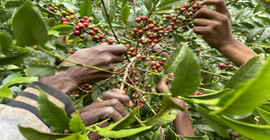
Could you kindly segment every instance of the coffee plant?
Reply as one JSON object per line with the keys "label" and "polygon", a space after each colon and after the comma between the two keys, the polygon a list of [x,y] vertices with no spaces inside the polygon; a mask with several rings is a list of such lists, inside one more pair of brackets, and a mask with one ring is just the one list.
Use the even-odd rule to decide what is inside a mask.
{"label": "coffee plant", "polygon": [[[262,59],[267,59],[270,48],[270,17],[269,13],[270,5],[269,0],[253,0],[249,1],[241,0],[225,0],[231,14],[232,26],[234,37],[247,45],[260,55],[253,58],[239,68],[203,41],[201,37],[193,32],[193,20],[192,15],[202,8],[197,0],[27,0],[0,0],[0,7],[0,95],[2,104],[7,103],[22,91],[30,83],[36,81],[41,77],[53,75],[55,72],[65,70],[69,67],[58,67],[62,61],[69,61],[76,65],[104,71],[99,68],[85,65],[66,59],[72,54],[81,49],[104,44],[124,44],[128,52],[123,63],[115,65],[114,72],[105,71],[114,74],[110,78],[92,85],[85,84],[80,87],[70,96],[79,112],[85,106],[99,99],[102,92],[114,88],[125,90],[130,97],[135,106],[130,109],[130,114],[120,121],[102,129],[98,125],[110,119],[86,127],[80,119],[79,114],[75,112],[72,118],[67,117],[64,112],[49,101],[42,90],[39,98],[40,110],[46,110],[46,112],[40,112],[45,120],[49,118],[53,122],[47,122],[55,131],[51,133],[40,132],[31,128],[20,127],[21,133],[28,139],[88,139],[87,134],[95,131],[105,139],[140,139],[147,140],[164,139],[168,140],[179,139],[199,139],[204,140],[211,139],[220,140],[227,139],[240,140],[251,139],[266,140],[270,138],[270,87],[268,81],[270,77],[270,64],[261,64]],[[196,137],[186,137],[177,135],[172,122],[176,117],[176,112],[171,108],[176,108],[183,111],[182,107],[178,106],[170,97],[178,97],[187,103]],[[172,81],[170,93],[157,93],[156,87],[162,77]],[[215,9],[211,5],[203,8]]]}

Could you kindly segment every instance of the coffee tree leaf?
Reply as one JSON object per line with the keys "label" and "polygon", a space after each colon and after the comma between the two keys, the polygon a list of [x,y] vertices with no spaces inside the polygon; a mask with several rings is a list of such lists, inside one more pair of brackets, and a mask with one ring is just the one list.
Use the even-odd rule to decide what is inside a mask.
{"label": "coffee tree leaf", "polygon": [[153,4],[151,0],[144,0],[144,4],[148,11],[151,11],[152,7]]}
{"label": "coffee tree leaf", "polygon": [[117,122],[107,127],[100,129],[100,131],[101,131],[116,130],[114,131],[120,130],[127,127],[127,126],[131,126],[129,125],[134,121],[135,117],[136,114],[139,108],[134,108],[136,109],[132,109],[134,110],[126,116],[124,118]]}
{"label": "coffee tree leaf", "polygon": [[253,28],[255,29],[251,30],[247,37],[246,42],[246,43],[250,43],[255,41],[257,38],[257,36],[261,36],[262,34],[265,30],[266,29],[260,28]]}
{"label": "coffee tree leaf", "polygon": [[186,49],[186,47],[183,47],[189,45],[186,43],[184,44],[183,45],[183,46],[178,47],[170,57],[167,64],[165,68],[165,72],[166,74],[174,72],[179,63],[183,58],[184,49]]}
{"label": "coffee tree leaf", "polygon": [[47,124],[51,126],[57,131],[69,129],[69,125],[70,119],[66,114],[63,109],[60,108],[53,103],[49,100],[47,94],[42,90],[38,87],[39,93],[38,103],[38,107],[40,114],[42,118]]}
{"label": "coffee tree leaf", "polygon": [[256,109],[263,119],[270,125],[270,112],[263,109],[259,107],[256,108]]}
{"label": "coffee tree leaf", "polygon": [[102,6],[102,13],[104,18],[104,20],[105,18],[108,23],[108,17],[107,19],[106,13],[104,9],[105,8],[106,8],[107,13],[110,20],[112,22],[115,16],[116,12],[116,7],[115,0],[104,0],[104,4],[105,6],[106,7]]}
{"label": "coffee tree leaf", "polygon": [[161,140],[161,133],[160,132],[161,128],[159,128],[152,136],[151,140]]}
{"label": "coffee tree leaf", "polygon": [[[228,100],[226,96],[222,97],[221,98],[221,103],[223,99],[228,101],[217,111],[214,113],[220,114],[229,115],[227,116],[239,115],[247,113],[252,111],[253,110],[264,101],[269,97],[270,89],[268,82],[270,78],[270,72],[269,74],[270,68],[270,63],[267,63],[260,69],[258,75],[257,73],[256,77],[249,81],[240,84],[230,93],[229,100]],[[244,104],[244,103],[248,103],[249,104]]]}
{"label": "coffee tree leaf", "polygon": [[89,140],[87,136],[85,135],[83,135],[79,133],[75,133],[70,135],[69,136],[57,139],[58,140]]}
{"label": "coffee tree leaf", "polygon": [[263,57],[262,55],[260,56],[256,56],[251,59],[239,68],[239,69],[233,76],[226,84],[224,88],[233,88],[238,84],[242,82],[248,81],[249,80],[255,76],[259,69],[263,66],[262,61]]}
{"label": "coffee tree leaf", "polygon": [[170,4],[180,1],[178,0],[162,0],[160,4],[159,3],[158,8],[162,8],[166,7],[171,6]]}
{"label": "coffee tree leaf", "polygon": [[127,4],[125,4],[121,9],[121,19],[123,23],[127,24],[128,19],[130,14],[130,12],[129,8]]}
{"label": "coffee tree leaf", "polygon": [[8,0],[10,1],[6,1],[5,4],[5,8],[16,8],[24,4],[25,0]]}
{"label": "coffee tree leaf", "polygon": [[181,59],[174,73],[175,78],[174,79],[172,83],[172,86],[170,90],[172,94],[173,97],[182,96],[186,96],[193,95],[195,91],[196,91],[200,84],[200,66],[198,61],[196,57],[189,48],[185,47],[184,48],[183,59]]}
{"label": "coffee tree leaf", "polygon": [[31,64],[28,69],[26,73],[29,75],[38,77],[42,77],[54,75],[56,72],[63,71],[67,70],[69,67],[59,66],[61,67],[57,66],[42,65],[38,64]]}
{"label": "coffee tree leaf", "polygon": [[45,23],[38,13],[33,9],[30,2],[25,2],[18,10],[15,14],[12,22],[13,32],[14,36],[20,44],[28,46],[39,45],[44,45],[48,40],[48,33],[47,28]]}
{"label": "coffee tree leaf", "polygon": [[19,126],[19,129],[22,135],[28,140],[54,140],[68,136],[67,134],[59,134],[53,133],[41,132],[32,128],[28,127],[25,127]]}
{"label": "coffee tree leaf", "polygon": [[0,65],[4,65],[13,64],[18,62],[26,57],[31,53],[27,52],[22,52],[24,53],[20,53],[5,57],[0,57]]}
{"label": "coffee tree leaf", "polygon": [[220,118],[222,122],[231,128],[236,131],[240,134],[248,138],[253,139],[264,140],[268,140],[270,136],[270,126],[266,125],[262,125],[252,124],[242,122],[235,120],[232,119],[226,116],[223,116]]}
{"label": "coffee tree leaf", "polygon": [[4,22],[8,21],[11,17],[12,15],[12,11],[6,9],[4,10],[0,10],[0,22],[4,23]]}
{"label": "coffee tree leaf", "polygon": [[177,104],[172,98],[168,96],[164,96],[161,103],[163,111],[164,110],[173,109],[171,108],[177,109],[183,111],[185,111],[185,109]]}
{"label": "coffee tree leaf", "polygon": [[183,137],[183,140],[209,140],[209,136],[208,138],[207,134],[205,134],[202,136],[188,137]]}
{"label": "coffee tree leaf", "polygon": [[124,129],[117,131],[110,130],[102,131],[98,131],[98,134],[105,137],[114,138],[126,138],[131,137],[135,135],[138,136],[142,133],[146,131],[148,131],[152,129],[152,126],[145,126],[147,127],[143,127],[131,129]]}
{"label": "coffee tree leaf", "polygon": [[86,128],[85,130],[85,126],[82,121],[79,114],[77,114],[73,117],[72,117],[69,123],[69,130],[71,130],[73,132],[85,132]]}
{"label": "coffee tree leaf", "polygon": [[92,11],[92,0],[83,0],[83,1],[81,5],[79,13],[80,13],[81,17],[85,16],[89,17],[91,15]]}
{"label": "coffee tree leaf", "polygon": [[11,38],[7,35],[3,33],[0,33],[0,55],[1,53],[5,54],[10,46],[11,46],[12,42]]}
{"label": "coffee tree leaf", "polygon": [[175,110],[171,111],[170,110],[166,111],[163,110],[159,111],[159,113],[157,113],[154,117],[150,119],[146,122],[145,121],[145,125],[153,125],[151,126],[160,125],[164,125],[169,123],[175,120],[177,113]]}
{"label": "coffee tree leaf", "polygon": [[12,91],[8,88],[7,87],[3,87],[1,88],[0,89],[0,98],[8,98],[13,99],[13,95]]}

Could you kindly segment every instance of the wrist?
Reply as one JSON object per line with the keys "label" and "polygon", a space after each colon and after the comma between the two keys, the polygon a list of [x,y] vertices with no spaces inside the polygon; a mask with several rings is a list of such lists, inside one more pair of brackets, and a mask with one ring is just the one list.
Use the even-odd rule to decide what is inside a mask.
{"label": "wrist", "polygon": [[74,81],[71,77],[70,79],[69,76],[64,73],[66,72],[57,72],[55,75],[47,77],[44,77],[39,80],[39,82],[41,82],[50,86],[57,89],[66,94],[69,95],[78,87],[78,85],[75,80]]}

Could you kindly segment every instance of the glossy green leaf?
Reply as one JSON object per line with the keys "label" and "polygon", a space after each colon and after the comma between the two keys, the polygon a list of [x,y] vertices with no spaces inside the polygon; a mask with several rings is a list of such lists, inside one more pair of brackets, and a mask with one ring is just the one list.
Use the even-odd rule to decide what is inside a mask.
{"label": "glossy green leaf", "polygon": [[153,5],[151,0],[144,0],[144,4],[148,11],[151,11],[152,7],[152,5]]}
{"label": "glossy green leaf", "polygon": [[0,22],[4,23],[4,22],[8,21],[11,17],[12,16],[12,12],[8,10],[0,10]]}
{"label": "glossy green leaf", "polygon": [[85,132],[86,128],[85,130],[85,126],[82,121],[79,114],[78,114],[73,117],[71,119],[69,123],[69,130],[71,130],[73,132]]}
{"label": "glossy green leaf", "polygon": [[16,63],[20,61],[26,57],[31,53],[27,52],[22,52],[24,53],[13,54],[15,55],[4,57],[0,57],[0,65],[5,65],[12,64]]}
{"label": "glossy green leaf", "polygon": [[238,84],[242,82],[248,81],[249,80],[255,76],[259,69],[263,66],[262,62],[263,56],[255,56],[239,68],[239,69],[234,75],[226,84],[224,88],[232,88],[236,86]]}
{"label": "glossy green leaf", "polygon": [[13,95],[12,91],[8,88],[7,87],[3,87],[1,88],[0,89],[0,98],[8,98],[13,99]]}
{"label": "glossy green leaf", "polygon": [[270,125],[270,112],[263,109],[259,107],[256,108],[256,109],[264,120]]}
{"label": "glossy green leaf", "polygon": [[63,109],[60,108],[53,103],[49,100],[47,94],[39,88],[38,89],[40,93],[38,100],[38,108],[41,116],[44,121],[49,125],[53,127],[54,127],[54,129],[58,131],[61,130],[69,129],[69,124],[70,120],[68,116],[66,114]]}
{"label": "glossy green leaf", "polygon": [[7,35],[3,33],[0,33],[0,55],[3,51],[4,55],[5,53],[10,46],[12,42],[10,37]]}
{"label": "glossy green leaf", "polygon": [[152,136],[151,140],[161,140],[161,136],[160,129],[161,131],[160,127]]}
{"label": "glossy green leaf", "polygon": [[[270,72],[269,74],[270,68],[270,63],[266,63],[259,72],[256,77],[249,81],[244,83],[239,84],[235,89],[235,90],[230,93],[229,99],[225,99],[228,97],[224,96],[224,100],[228,101],[223,107],[215,113],[228,115],[230,116],[235,115],[239,115],[247,113],[252,111],[253,110],[264,101],[269,97],[270,89],[268,82],[270,78]],[[223,98],[221,98],[222,102]],[[248,104],[243,104],[246,103]]]}
{"label": "glossy green leaf", "polygon": [[130,12],[129,8],[127,4],[126,4],[122,7],[121,12],[121,19],[123,22],[123,23],[127,24],[128,18],[130,14]]}
{"label": "glossy green leaf", "polygon": [[5,6],[7,8],[16,8],[24,4],[25,0],[9,0],[11,1],[6,1]]}
{"label": "glossy green leaf", "polygon": [[248,36],[247,35],[246,43],[250,43],[256,40],[257,38],[257,36],[261,36],[265,29],[261,28],[256,28],[252,30],[251,30]]}
{"label": "glossy green leaf", "polygon": [[209,140],[209,138],[206,134],[202,136],[188,137],[183,137],[183,140]]}
{"label": "glossy green leaf", "polygon": [[107,127],[100,129],[100,131],[114,130],[118,131],[116,130],[120,130],[127,127],[127,126],[131,126],[129,125],[134,121],[135,117],[136,114],[139,108],[135,108],[137,109],[133,109],[133,111],[126,116],[124,118],[117,122]]}
{"label": "glossy green leaf", "polygon": [[81,5],[79,13],[80,13],[81,17],[85,16],[89,17],[91,15],[92,11],[92,0],[83,0],[83,1]]}
{"label": "glossy green leaf", "polygon": [[164,125],[170,123],[175,120],[177,113],[175,110],[171,111],[170,110],[168,111],[161,110],[160,112],[159,110],[159,114],[158,112],[154,117],[150,119],[146,122],[145,121],[145,125],[153,125],[151,126],[160,125]]}
{"label": "glossy green leaf", "polygon": [[88,137],[79,133],[76,133],[72,134],[66,137],[57,139],[58,140],[89,140]]}
{"label": "glossy green leaf", "polygon": [[138,134],[142,133],[146,131],[148,131],[152,129],[152,126],[145,126],[147,127],[143,127],[131,129],[126,129],[122,130],[124,129],[118,131],[114,131],[110,130],[106,131],[99,131],[98,134],[105,137],[114,138],[125,138],[130,137],[135,135],[138,136]]}
{"label": "glossy green leaf", "polygon": [[162,103],[161,101],[162,109],[166,110],[170,109],[174,108],[172,109],[177,109],[183,111],[185,111],[185,109],[177,104],[171,97],[167,96],[163,96]]}
{"label": "glossy green leaf", "polygon": [[64,71],[68,69],[70,67],[65,67],[51,66],[45,65],[31,64],[27,71],[27,75],[28,74],[32,76],[41,77],[50,76],[55,74],[55,72],[62,71]]}
{"label": "glossy green leaf", "polygon": [[102,6],[102,13],[104,18],[104,20],[105,18],[108,23],[108,19],[107,16],[105,12],[105,9],[103,8],[106,8],[107,13],[110,20],[112,22],[114,18],[116,13],[116,9],[115,0],[104,0],[104,4],[105,6],[106,7]]}
{"label": "glossy green leaf", "polygon": [[215,117],[212,116],[214,115],[210,115],[210,110],[209,110],[205,108],[197,106],[198,110],[198,111],[202,116],[207,124],[216,132],[221,136],[225,137],[225,138],[229,137],[228,133],[230,128],[225,124],[223,124],[220,120]]}
{"label": "glossy green leaf", "polygon": [[23,136],[28,140],[54,140],[68,136],[69,135],[63,134],[59,134],[51,133],[41,132],[32,128],[19,126],[19,129]]}
{"label": "glossy green leaf", "polygon": [[23,45],[29,46],[38,45],[44,45],[48,40],[48,33],[47,28],[45,23],[38,13],[32,8],[31,3],[27,2],[25,2],[25,4],[21,6],[14,16],[12,23],[13,31],[13,33],[18,42],[22,44]]}
{"label": "glossy green leaf", "polygon": [[65,32],[70,32],[68,31],[72,30],[73,26],[69,25],[61,24],[62,25],[57,25],[51,28],[50,30],[53,30],[58,31],[62,33]]}
{"label": "glossy green leaf", "polygon": [[158,8],[163,8],[169,6],[171,6],[169,5],[175,2],[177,2],[180,0],[162,0],[160,4],[159,3]]}
{"label": "glossy green leaf", "polygon": [[270,136],[270,126],[266,126],[253,124],[244,123],[244,122],[237,121],[225,116],[222,116],[222,121],[227,125],[242,135],[246,137],[251,139],[262,140],[268,140]]}
{"label": "glossy green leaf", "polygon": [[182,96],[186,96],[193,95],[195,91],[196,91],[200,84],[200,66],[196,57],[189,48],[185,47],[184,48],[183,59],[179,62],[175,72],[174,73],[175,78],[174,79],[172,83],[172,87],[170,90],[172,94],[173,97]]}
{"label": "glossy green leaf", "polygon": [[179,63],[183,58],[184,53],[185,51],[183,50],[187,48],[185,46],[189,45],[186,43],[182,46],[178,47],[170,57],[166,66],[165,71],[166,74],[171,73],[175,71]]}

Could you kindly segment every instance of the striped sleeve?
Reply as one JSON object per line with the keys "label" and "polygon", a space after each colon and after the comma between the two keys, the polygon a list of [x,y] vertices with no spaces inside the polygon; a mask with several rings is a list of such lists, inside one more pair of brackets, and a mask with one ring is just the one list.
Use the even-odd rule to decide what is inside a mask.
{"label": "striped sleeve", "polygon": [[29,111],[39,118],[41,121],[42,119],[40,116],[38,109],[38,104],[37,99],[38,101],[39,92],[36,87],[40,87],[43,91],[47,93],[48,97],[48,99],[59,107],[65,110],[65,112],[69,115],[75,111],[75,108],[70,98],[65,94],[58,90],[43,83],[39,82],[34,82],[13,100],[9,103],[6,105],[17,108],[21,108]]}

